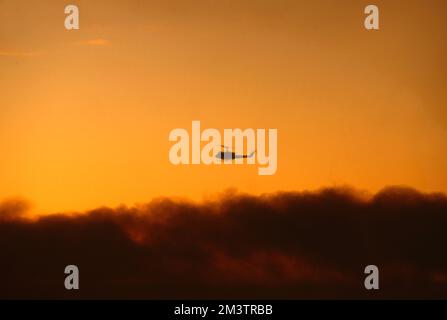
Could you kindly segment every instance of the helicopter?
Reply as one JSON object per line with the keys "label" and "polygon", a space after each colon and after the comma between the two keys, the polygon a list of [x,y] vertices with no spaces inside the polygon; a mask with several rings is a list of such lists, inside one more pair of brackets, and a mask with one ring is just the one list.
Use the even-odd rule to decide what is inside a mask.
{"label": "helicopter", "polygon": [[256,151],[256,150],[251,153],[248,155],[242,154],[238,154],[234,152],[230,151],[227,151],[230,149],[226,146],[224,145],[221,145],[220,147],[225,149],[225,151],[221,151],[216,154],[216,158],[218,158],[224,160],[231,160],[243,158],[249,158],[253,157]]}

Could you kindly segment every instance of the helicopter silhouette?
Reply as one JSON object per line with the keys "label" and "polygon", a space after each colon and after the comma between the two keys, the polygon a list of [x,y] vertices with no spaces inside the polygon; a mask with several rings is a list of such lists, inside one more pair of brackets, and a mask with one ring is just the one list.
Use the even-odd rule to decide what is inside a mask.
{"label": "helicopter silhouette", "polygon": [[255,154],[256,150],[254,151],[248,155],[242,154],[238,154],[234,152],[230,151],[227,150],[229,149],[227,146],[221,145],[222,146],[220,147],[225,149],[225,151],[221,151],[216,154],[216,158],[218,158],[224,160],[232,160],[242,158],[251,158]]}

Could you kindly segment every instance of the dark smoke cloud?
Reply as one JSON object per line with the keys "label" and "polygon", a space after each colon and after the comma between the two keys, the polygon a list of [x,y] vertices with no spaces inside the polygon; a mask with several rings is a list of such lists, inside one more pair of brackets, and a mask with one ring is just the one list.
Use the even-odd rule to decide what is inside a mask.
{"label": "dark smoke cloud", "polygon": [[6,200],[2,202],[0,202],[0,221],[3,220],[8,219],[13,219],[23,217],[29,209],[30,208],[30,204],[25,200],[20,198],[12,198]]}
{"label": "dark smoke cloud", "polygon": [[[55,214],[33,221],[23,218],[21,214],[26,206],[19,201],[0,204],[0,298],[313,298],[447,298],[447,197],[441,194],[423,194],[407,188],[388,188],[367,199],[360,193],[346,189],[327,189],[313,193],[282,193],[260,197],[232,194],[222,196],[219,200],[198,204],[162,199],[137,207],[101,208],[78,215]],[[380,269],[380,291],[371,292],[364,289],[364,267],[375,263]],[[68,291],[64,289],[64,267],[70,264],[76,264],[80,270],[80,291]]]}

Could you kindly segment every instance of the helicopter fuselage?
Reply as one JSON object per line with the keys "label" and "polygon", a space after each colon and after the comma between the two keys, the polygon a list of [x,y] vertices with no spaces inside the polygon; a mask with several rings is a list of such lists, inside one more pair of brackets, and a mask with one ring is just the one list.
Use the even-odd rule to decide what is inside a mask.
{"label": "helicopter fuselage", "polygon": [[224,152],[220,152],[216,154],[216,158],[218,158],[224,160],[233,160],[239,158],[248,158],[252,156],[250,155],[241,155],[234,153],[236,152],[230,152],[226,151]]}

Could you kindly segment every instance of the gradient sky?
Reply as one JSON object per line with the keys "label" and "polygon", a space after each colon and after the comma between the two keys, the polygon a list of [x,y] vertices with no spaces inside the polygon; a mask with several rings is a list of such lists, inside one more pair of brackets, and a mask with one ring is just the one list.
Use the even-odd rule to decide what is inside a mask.
{"label": "gradient sky", "polygon": [[[233,187],[255,194],[283,190],[301,190],[346,184],[374,192],[388,185],[407,185],[425,191],[447,191],[447,67],[446,0],[374,1],[381,13],[381,31],[366,31],[363,26],[364,8],[370,1],[339,0],[286,1],[274,0],[192,1],[46,1],[0,0],[0,199],[17,196],[29,199],[37,213],[85,209],[103,205],[134,204],[159,196],[177,196],[199,199]],[[168,160],[168,133],[175,128],[190,128],[192,120],[200,120],[203,128],[278,128],[278,170],[275,176],[257,176],[257,166],[173,166]],[[80,31],[67,31],[64,27],[64,6],[75,3],[80,8]]]}

